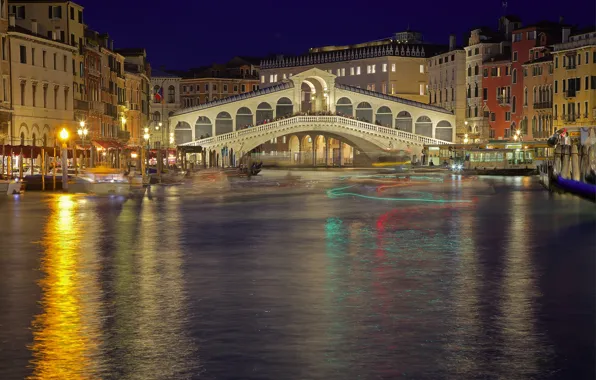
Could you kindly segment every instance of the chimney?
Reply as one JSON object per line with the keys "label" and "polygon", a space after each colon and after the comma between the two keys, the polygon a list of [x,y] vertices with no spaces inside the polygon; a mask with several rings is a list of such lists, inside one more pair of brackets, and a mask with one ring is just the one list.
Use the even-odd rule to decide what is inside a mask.
{"label": "chimney", "polygon": [[9,17],[9,26],[14,27],[15,27],[16,23],[15,14],[10,14]]}
{"label": "chimney", "polygon": [[451,51],[455,50],[456,46],[456,36],[453,34],[452,33],[449,37],[449,51]]}
{"label": "chimney", "polygon": [[113,52],[114,48],[114,41],[112,40],[110,40],[110,50],[112,50]]}
{"label": "chimney", "polygon": [[570,33],[570,29],[569,27],[566,27],[562,28],[562,43],[565,43],[569,41]]}
{"label": "chimney", "polygon": [[36,35],[38,34],[38,24],[36,20],[34,19],[32,19],[31,22],[31,32]]}

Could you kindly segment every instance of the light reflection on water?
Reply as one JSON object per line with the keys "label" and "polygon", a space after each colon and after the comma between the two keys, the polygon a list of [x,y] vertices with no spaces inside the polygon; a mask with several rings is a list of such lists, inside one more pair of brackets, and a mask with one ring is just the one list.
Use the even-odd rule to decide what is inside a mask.
{"label": "light reflection on water", "polygon": [[470,204],[406,204],[351,197],[329,199],[321,188],[300,192],[281,189],[261,195],[254,193],[190,197],[182,188],[156,189],[145,199],[127,200],[28,194],[17,202],[0,202],[0,211],[10,215],[3,229],[14,237],[5,241],[0,258],[0,311],[0,350],[0,378],[120,378],[124,379],[233,378],[251,379],[444,378],[591,378],[594,373],[594,326],[594,242],[595,215],[590,205],[574,199],[551,199],[529,179],[483,179],[468,184],[457,180],[418,189],[452,199],[474,199]]}

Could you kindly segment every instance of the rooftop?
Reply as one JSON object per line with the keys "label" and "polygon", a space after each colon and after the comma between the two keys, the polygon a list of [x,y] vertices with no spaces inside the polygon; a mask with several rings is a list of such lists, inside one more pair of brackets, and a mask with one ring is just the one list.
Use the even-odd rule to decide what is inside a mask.
{"label": "rooftop", "polygon": [[525,62],[523,65],[528,65],[547,62],[552,62],[553,60],[553,56],[549,54],[539,58]]}
{"label": "rooftop", "polygon": [[32,36],[58,44],[74,49],[74,47],[72,47],[68,44],[60,41],[61,40],[54,40],[46,36],[40,34],[36,34],[29,30],[23,27],[16,25],[14,26],[10,26],[8,27],[8,31],[10,31],[25,34]]}

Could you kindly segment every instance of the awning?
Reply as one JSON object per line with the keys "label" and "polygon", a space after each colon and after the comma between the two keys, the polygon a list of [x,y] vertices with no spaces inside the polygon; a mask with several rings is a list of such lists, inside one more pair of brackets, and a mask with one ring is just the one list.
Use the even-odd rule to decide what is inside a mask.
{"label": "awning", "polygon": [[123,146],[118,141],[114,140],[93,140],[92,142],[94,146],[98,148],[107,150],[114,149],[121,149]]}
{"label": "awning", "polygon": [[[2,156],[4,151],[4,156],[17,156],[22,155],[23,158],[32,158],[30,157],[36,158],[41,155],[42,147],[37,146],[15,145],[0,145],[0,156]],[[46,147],[45,150],[48,155],[52,156],[54,147]],[[59,154],[60,150],[58,147],[57,154]]]}

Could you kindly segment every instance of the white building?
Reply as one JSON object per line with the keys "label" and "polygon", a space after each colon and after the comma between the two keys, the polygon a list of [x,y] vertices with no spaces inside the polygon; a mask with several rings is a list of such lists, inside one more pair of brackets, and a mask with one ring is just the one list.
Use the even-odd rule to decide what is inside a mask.
{"label": "white building", "polygon": [[[151,124],[157,125],[161,122],[167,133],[169,139],[169,133],[174,131],[175,125],[170,125],[170,119],[176,111],[181,108],[181,103],[179,90],[182,78],[156,69],[152,69],[151,76],[151,86],[150,117]],[[163,97],[161,100],[155,95],[161,88]]]}
{"label": "white building", "polygon": [[10,51],[11,69],[10,77],[12,88],[12,100],[13,110],[9,138],[13,145],[42,145],[49,146],[53,145],[55,134],[63,127],[70,129],[72,133],[76,128],[74,118],[72,85],[73,87],[73,68],[72,61],[76,48],[67,44],[36,33],[37,23],[32,21],[30,29],[15,25],[14,15],[11,15],[8,34]]}

